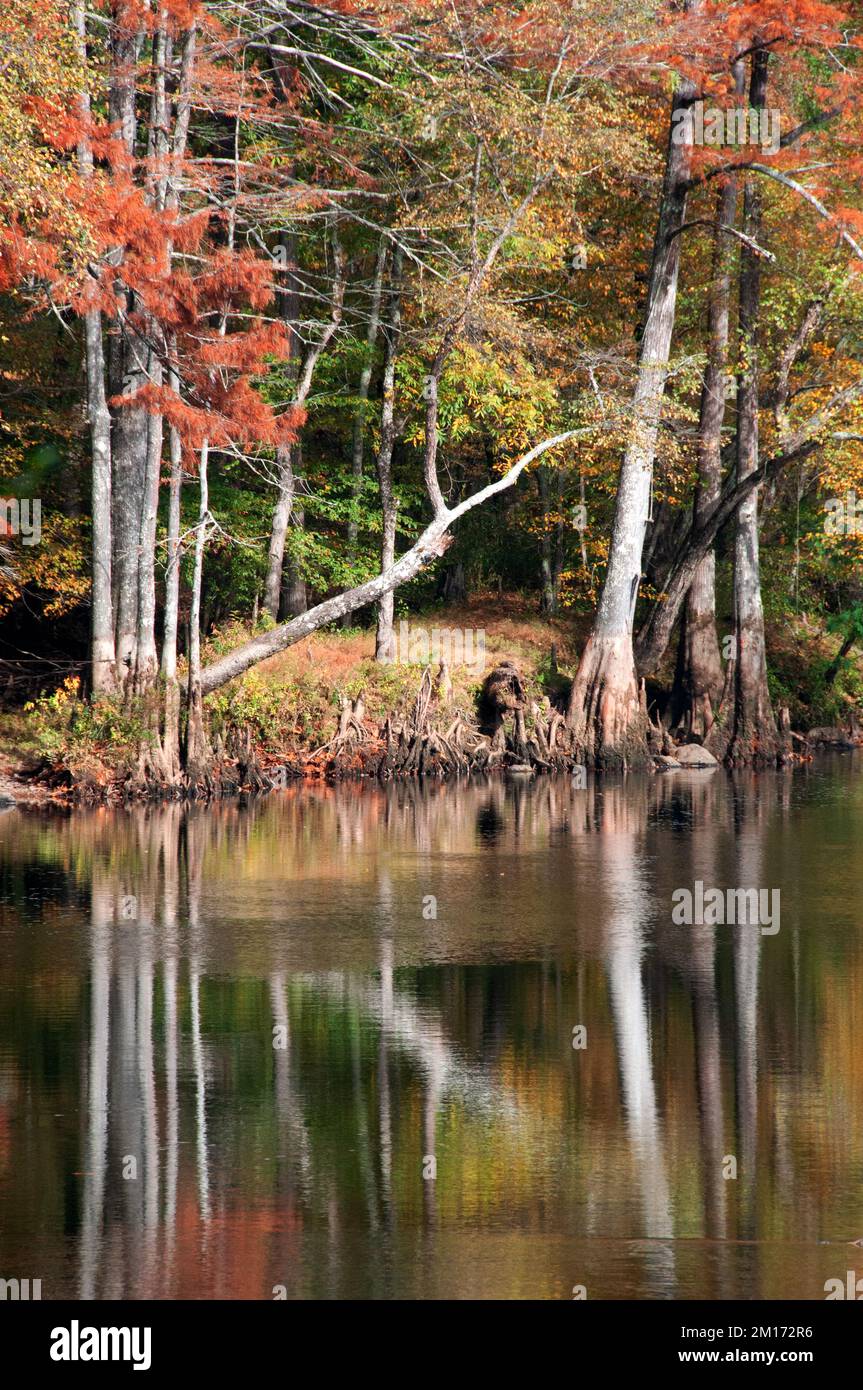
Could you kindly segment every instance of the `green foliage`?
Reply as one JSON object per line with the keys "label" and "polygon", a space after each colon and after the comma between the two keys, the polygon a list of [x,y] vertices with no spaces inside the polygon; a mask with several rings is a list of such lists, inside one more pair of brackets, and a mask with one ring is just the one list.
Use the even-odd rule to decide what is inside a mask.
{"label": "green foliage", "polygon": [[296,730],[292,711],[296,711],[299,694],[296,688],[268,681],[256,672],[250,672],[242,682],[235,683],[215,695],[209,703],[213,730],[224,733],[234,730],[248,730],[257,746],[275,752],[284,747],[285,742]]}
{"label": "green foliage", "polygon": [[61,760],[68,766],[73,766],[93,756],[104,756],[110,761],[141,744],[148,736],[143,710],[135,707],[125,707],[117,701],[105,697],[92,701],[82,698],[78,677],[68,677],[56,691],[44,694],[24,706],[24,713],[29,716],[29,732],[38,751],[51,761]]}

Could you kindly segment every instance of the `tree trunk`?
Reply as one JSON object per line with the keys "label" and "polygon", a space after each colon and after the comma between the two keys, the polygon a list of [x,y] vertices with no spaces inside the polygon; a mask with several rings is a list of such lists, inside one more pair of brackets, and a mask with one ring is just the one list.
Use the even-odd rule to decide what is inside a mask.
{"label": "tree trunk", "polygon": [[[149,414],[147,420],[147,444],[145,469],[141,492],[141,512],[138,542],[137,596],[137,627],[135,647],[135,690],[139,695],[148,692],[155,682],[159,667],[155,631],[156,600],[155,585],[155,553],[163,436],[163,419],[161,414]],[[162,367],[155,354],[151,352],[148,373],[149,379],[156,387],[162,384]]]}
{"label": "tree trunk", "polygon": [[[732,242],[727,229],[735,225],[737,204],[737,179],[729,175],[717,194],[711,281],[708,304],[708,353],[700,405],[698,472],[693,509],[693,527],[701,526],[720,498],[722,475],[722,427],[725,419]],[[702,742],[711,729],[723,690],[724,676],[715,619],[715,555],[712,549],[699,564],[689,589],[681,625],[680,646],[676,679],[677,706],[682,708],[681,733]],[[742,99],[744,89],[744,66],[740,60],[734,64],[736,94]]]}
{"label": "tree trunk", "polygon": [[[781,753],[781,742],[774,719],[768,689],[763,611],[761,597],[758,522],[758,490],[753,490],[738,509],[734,564],[735,662],[732,708],[728,710],[721,729],[715,726],[710,745],[733,763],[775,762]],[[761,291],[760,257],[745,242],[741,250],[739,325],[741,372],[738,383],[737,476],[739,483],[757,471],[759,460],[759,373],[758,350]],[[761,226],[761,191],[759,181],[751,177],[744,184],[744,234],[757,243]],[[752,110],[762,109],[765,101],[769,56],[761,47],[753,54],[749,100]]]}
{"label": "tree trunk", "polygon": [[85,322],[88,413],[91,431],[92,469],[92,588],[91,687],[94,695],[112,692],[115,686],[115,648],[112,593],[111,450],[111,425],[105,390],[101,315],[99,311],[87,312]]}
{"label": "tree trunk", "polygon": [[457,559],[450,565],[444,568],[438,588],[438,595],[447,605],[462,604],[467,601],[468,594],[467,575],[463,560]]}
{"label": "tree trunk", "polygon": [[[291,573],[283,574],[284,557],[287,529],[291,517],[293,500],[299,491],[297,484],[300,480],[293,471],[294,460],[289,449],[282,448],[277,454],[279,491],[272,522],[265,587],[264,606],[274,619],[278,619],[281,593],[289,613],[306,611],[305,584],[297,572],[295,565],[291,565]],[[293,403],[293,407],[302,407],[308,395],[317,362],[339,327],[342,315],[345,289],[345,259],[336,224],[333,231],[334,274],[331,317],[319,339],[306,352],[299,372]],[[296,327],[299,317],[299,306],[297,294],[296,257],[292,239],[283,238],[287,253],[287,272],[289,280],[283,299],[283,316],[291,326],[290,340],[292,354],[296,340]],[[303,508],[296,508],[297,524],[302,527],[304,519]],[[297,442],[295,458],[299,456],[299,446]]]}
{"label": "tree trunk", "polygon": [[558,609],[558,577],[555,550],[555,539],[549,526],[550,498],[550,484],[549,471],[543,464],[536,471],[537,485],[540,497],[542,530],[541,541],[541,571],[542,585],[541,612],[547,616],[556,616]]}
{"label": "tree trunk", "polygon": [[[140,530],[148,440],[148,414],[141,408],[121,404],[113,408],[112,451],[114,470],[113,505],[114,569],[116,597],[116,653],[119,687],[126,691],[137,667],[138,609],[139,590],[138,581]],[[121,346],[122,372],[121,396],[130,397],[142,387],[146,379],[145,372],[138,367],[139,360],[146,360],[146,349],[137,335],[132,334],[132,341]]]}
{"label": "tree trunk", "polygon": [[[112,456],[114,479],[112,502],[115,645],[117,685],[125,691],[136,665],[138,590],[138,552],[143,482],[147,445],[147,417],[144,409],[120,405],[112,408]],[[136,68],[144,33],[127,29],[127,21],[121,17],[115,23],[112,35],[111,72],[109,92],[109,119],[117,128],[129,159],[134,157],[137,128],[136,107]],[[131,397],[146,381],[147,348],[128,321],[128,314],[135,308],[133,297],[118,278],[117,296],[119,324],[112,354],[112,394]],[[112,259],[112,264],[121,269],[122,249]]]}
{"label": "tree trunk", "polygon": [[[716,222],[708,313],[708,353],[700,405],[698,472],[692,519],[696,527],[702,525],[719,500],[722,474],[722,428],[725,417],[731,270],[731,242],[722,228],[732,227],[736,221],[737,180],[729,177],[717,197]],[[715,619],[715,555],[712,548],[696,569],[688,594],[681,626],[681,647],[678,673],[683,703],[682,731],[701,742],[711,730],[722,692],[724,677]],[[742,63],[735,64],[738,86],[742,86]]]}
{"label": "tree trunk", "polygon": [[[394,617],[394,592],[389,590],[381,599],[378,605],[375,650],[375,659],[379,662],[392,662],[395,658]],[[397,513],[391,489],[387,496],[381,484],[382,535],[380,555],[382,568],[388,568],[394,563]]]}
{"label": "tree trunk", "polygon": [[[177,678],[177,651],[181,550],[180,546],[182,470],[182,447],[178,431],[172,427],[169,434],[171,463],[167,536],[167,560],[165,580],[165,600],[161,671],[165,687],[162,750],[164,765],[169,781],[174,782],[179,777],[180,693]],[[179,389],[174,372],[170,373],[173,390]]]}
{"label": "tree trunk", "polygon": [[[394,257],[390,290],[390,305],[386,336],[380,445],[376,462],[382,520],[381,551],[381,572],[388,570],[394,564],[397,515],[397,505],[392,484],[392,460],[397,428],[395,418],[395,366],[401,327],[401,306],[400,302],[403,255],[399,247]],[[375,652],[375,660],[380,662],[392,661],[396,655],[393,629],[394,595],[391,590],[382,596],[378,605]]]}
{"label": "tree trunk", "polygon": [[[163,441],[163,415],[150,410],[147,421],[147,439],[138,542],[138,583],[135,682],[136,693],[144,694],[154,686],[159,668],[156,644],[155,554]],[[165,11],[161,9],[153,41],[151,95],[147,150],[148,172],[146,201],[159,213],[163,212],[169,191],[168,148],[168,129],[169,109],[166,91],[166,72],[169,50]],[[147,381],[157,390],[163,385],[164,335],[155,319],[148,313],[146,321],[150,348],[147,355]],[[170,270],[172,251],[169,242],[165,250],[165,269]]]}
{"label": "tree trunk", "polygon": [[278,482],[278,494],[271,527],[263,606],[274,620],[278,620],[283,573],[285,544],[293,506],[295,485],[292,463],[293,445],[278,445],[276,452],[276,459]]}
{"label": "tree trunk", "polygon": [[722,693],[724,677],[715,619],[715,558],[712,550],[697,568],[688,594],[681,626],[679,660],[676,674],[678,722],[678,735],[702,742],[711,729]]}
{"label": "tree trunk", "polygon": [[[306,612],[308,606],[306,585],[301,559],[293,554],[289,554],[283,566],[280,608],[282,617],[296,617]],[[296,530],[303,532],[305,516],[302,489],[304,485],[301,473],[294,473],[292,479],[293,496],[297,499],[293,503],[293,514]],[[301,445],[293,445],[293,451],[298,457],[298,464],[302,467],[302,458]]]}
{"label": "tree trunk", "polygon": [[211,753],[206,735],[203,712],[201,670],[201,605],[203,566],[209,515],[208,482],[208,440],[203,440],[200,454],[200,471],[199,514],[195,542],[195,553],[190,616],[189,666],[186,753],[186,772],[190,787],[208,786]]}
{"label": "tree trunk", "polygon": [[[162,739],[162,760],[165,774],[169,783],[177,783],[181,772],[180,747],[181,696],[177,673],[180,578],[182,555],[180,540],[182,509],[183,460],[181,438],[175,426],[169,429],[170,468],[169,501],[166,546],[165,600],[161,668],[164,685],[164,701]],[[187,144],[191,107],[191,92],[196,46],[196,30],[193,25],[185,34],[182,50],[170,168],[163,195],[165,207],[176,209],[179,205],[179,180]],[[180,398],[180,384],[176,358],[176,342],[169,337],[169,354],[168,384],[175,397]]]}
{"label": "tree trunk", "polygon": [[[84,316],[88,422],[91,436],[92,586],[91,609],[91,690],[94,695],[110,693],[115,685],[115,657],[112,586],[111,457],[111,419],[107,404],[101,310],[91,309]],[[81,62],[86,65],[86,25],[83,5],[76,2],[72,15]],[[93,158],[89,135],[85,133],[79,142],[77,153],[80,173],[86,179],[93,175]],[[91,113],[89,93],[84,91],[79,98],[79,112],[86,129]]]}
{"label": "tree trunk", "polygon": [[[291,445],[279,445],[276,452],[278,492],[271,528],[264,593],[264,608],[274,620],[278,620],[279,613],[285,545],[294,497],[294,483]],[[300,303],[298,291],[296,241],[292,234],[284,232],[281,238],[281,246],[285,255],[285,286],[281,296],[281,313],[289,333],[289,371],[294,372],[298,360],[298,338],[297,327],[300,315]]]}
{"label": "tree trunk", "polygon": [[687,127],[696,93],[692,82],[683,80],[674,98],[663,189],[650,279],[645,330],[641,346],[633,409],[634,423],[620,472],[608,566],[594,624],[583,652],[572,687],[567,718],[579,756],[601,765],[625,765],[646,755],[645,718],[639,698],[633,650],[633,622],[640,580],[645,531],[649,516],[655,449],[675,318],[680,252],[680,233],[684,220],[692,147],[678,136]]}
{"label": "tree trunk", "polygon": [[[636,640],[635,651],[638,676],[643,677],[655,671],[667,647],[680,611],[701,560],[707,555],[717,536],[747,497],[765,481],[775,477],[792,463],[803,459],[818,449],[818,437],[811,421],[790,439],[786,451],[765,462],[755,474],[724,488],[717,506],[712,510],[702,526],[695,529],[676,556],[663,585],[665,599],[655,603]],[[820,425],[828,412],[828,407],[818,412]],[[834,399],[840,399],[845,393],[839,391]]]}
{"label": "tree trunk", "polygon": [[352,453],[351,508],[348,524],[348,554],[351,559],[355,559],[358,537],[358,510],[362,488],[364,452],[364,436],[368,398],[373,366],[373,355],[379,332],[381,300],[388,245],[387,237],[382,236],[378,247],[366,341],[366,355],[361,372],[358,387],[358,402],[353,424]]}

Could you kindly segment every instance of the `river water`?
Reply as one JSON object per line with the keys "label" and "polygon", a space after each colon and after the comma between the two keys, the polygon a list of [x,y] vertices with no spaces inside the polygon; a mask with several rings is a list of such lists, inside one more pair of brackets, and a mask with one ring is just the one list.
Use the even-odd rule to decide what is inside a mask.
{"label": "river water", "polygon": [[[574,786],[568,778],[469,786],[297,788],[248,804],[61,813],[10,811],[0,818],[0,1278],[42,1279],[42,1298],[398,1298],[824,1298],[824,1284],[863,1262],[863,1108],[863,780],[855,754],[784,773],[683,772]],[[673,894],[695,886],[779,890],[774,926],[675,924]]]}

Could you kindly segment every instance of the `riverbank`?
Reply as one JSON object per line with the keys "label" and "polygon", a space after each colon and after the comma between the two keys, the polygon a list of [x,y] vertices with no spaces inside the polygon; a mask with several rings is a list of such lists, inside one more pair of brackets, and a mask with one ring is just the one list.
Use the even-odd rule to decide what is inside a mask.
{"label": "riverbank", "polygon": [[48,787],[38,780],[39,764],[14,747],[0,749],[0,814],[15,807],[36,807],[69,799],[63,795],[55,795]]}
{"label": "riverbank", "polygon": [[[161,784],[140,771],[152,721],[146,708],[83,700],[77,680],[68,680],[20,709],[0,715],[0,803],[91,802],[264,791],[303,781],[541,773],[579,768],[563,720],[570,680],[587,631],[586,621],[565,617],[548,620],[528,611],[517,596],[497,596],[412,617],[397,624],[398,659],[389,665],[374,662],[374,633],[364,629],[322,631],[273,658],[205,702],[213,764],[203,785]],[[793,757],[803,758],[819,747],[855,747],[861,740],[857,714],[863,701],[863,675],[859,655],[853,652],[829,685],[824,681],[840,642],[804,616],[769,628],[772,696],[776,707],[789,709]],[[680,749],[666,735],[653,739],[649,766],[659,772],[713,761],[693,744]],[[245,634],[235,625],[214,635],[208,645],[208,661],[235,644]],[[658,683],[650,683],[649,699],[661,698],[673,681],[673,657],[669,652]],[[493,672],[491,697],[485,685]]]}

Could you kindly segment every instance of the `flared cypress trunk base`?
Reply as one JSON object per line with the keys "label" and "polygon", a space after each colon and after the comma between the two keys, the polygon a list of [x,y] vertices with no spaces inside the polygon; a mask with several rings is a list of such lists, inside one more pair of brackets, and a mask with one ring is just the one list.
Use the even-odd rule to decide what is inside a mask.
{"label": "flared cypress trunk base", "polygon": [[216,789],[213,775],[215,768],[215,755],[207,735],[200,685],[194,685],[190,692],[187,716],[185,763],[185,780],[190,794],[208,796]]}
{"label": "flared cypress trunk base", "polygon": [[170,786],[179,786],[181,779],[180,728],[181,699],[179,686],[176,680],[169,680],[166,684],[164,693],[162,734],[161,739],[161,755],[167,781]]}
{"label": "flared cypress trunk base", "polygon": [[567,721],[576,753],[585,764],[606,770],[623,770],[647,765],[649,758],[647,712],[637,684],[631,641],[627,636],[605,637],[593,632],[585,646],[571,690]]}
{"label": "flared cypress trunk base", "polygon": [[682,621],[674,687],[671,704],[673,712],[673,732],[676,740],[704,743],[712,730],[724,688],[724,675],[712,612],[694,616],[686,611]]}
{"label": "flared cypress trunk base", "polygon": [[727,667],[725,686],[716,719],[704,743],[720,761],[731,767],[774,767],[788,761],[791,755],[790,734],[787,729],[778,727],[773,712],[764,671],[740,670],[736,661],[732,660]]}

